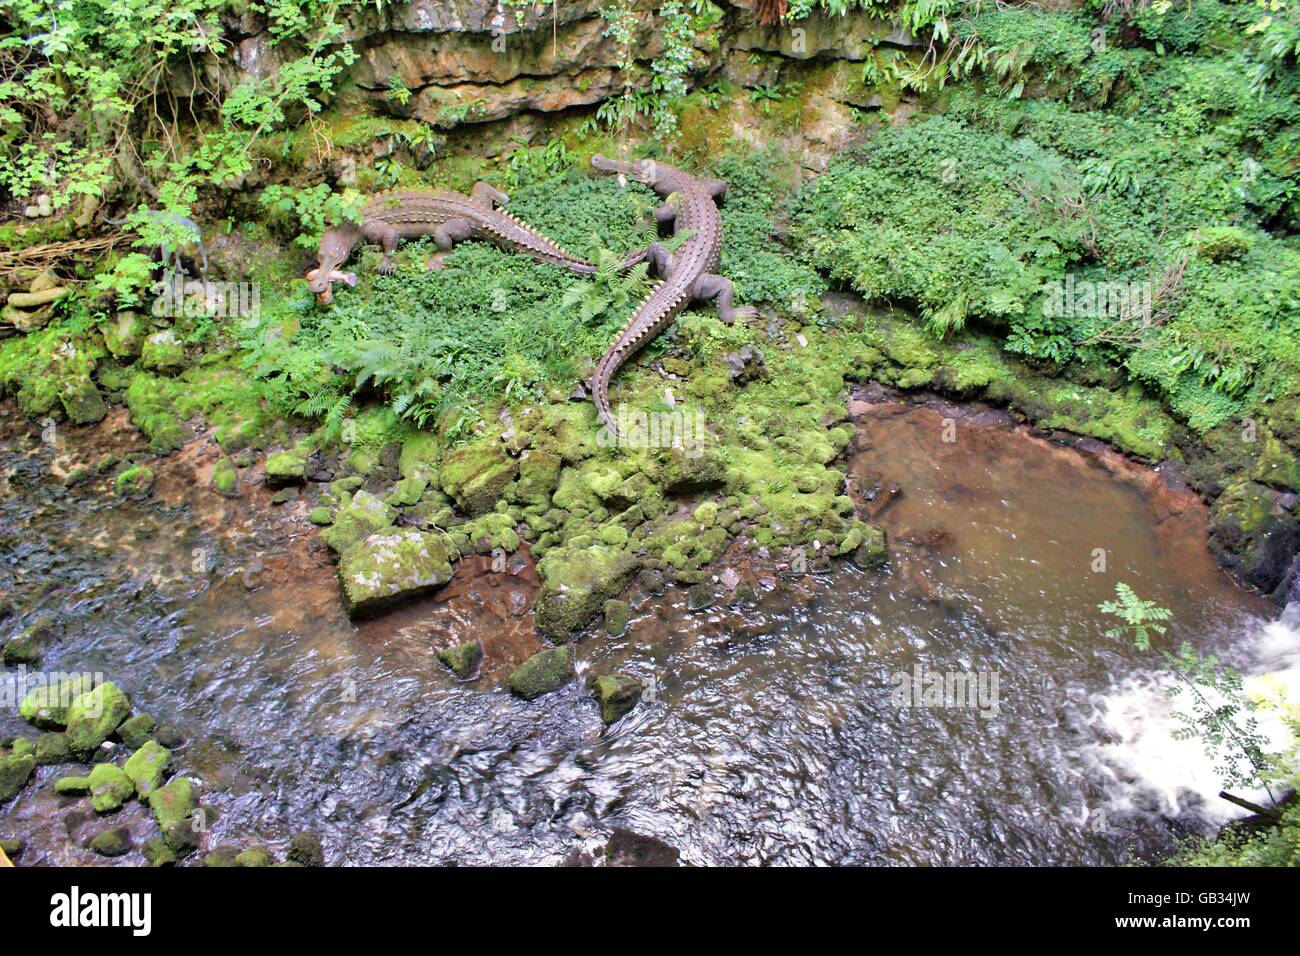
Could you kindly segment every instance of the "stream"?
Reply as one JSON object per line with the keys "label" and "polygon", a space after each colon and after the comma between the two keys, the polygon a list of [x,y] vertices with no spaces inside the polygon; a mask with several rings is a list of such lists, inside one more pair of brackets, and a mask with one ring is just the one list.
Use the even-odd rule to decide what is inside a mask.
{"label": "stream", "polygon": [[[100,671],[190,742],[177,752],[178,770],[203,780],[203,802],[219,812],[204,845],[283,845],[295,830],[315,829],[332,864],[549,864],[585,862],[618,826],[667,841],[691,864],[1109,864],[1153,860],[1237,812],[1214,796],[1220,786],[1198,744],[1172,740],[1170,705],[1152,671],[1155,658],[1103,633],[1110,625],[1096,609],[1120,580],[1175,613],[1166,639],[1219,653],[1248,673],[1300,674],[1296,623],[1219,572],[1205,547],[1205,510],[1194,494],[1104,448],[1080,449],[1038,438],[994,410],[874,397],[852,403],[860,437],[847,469],[862,488],[878,487],[871,506],[891,536],[889,568],[867,573],[840,561],[828,572],[793,574],[745,557],[731,565],[758,597],[691,612],[680,588],[657,595],[631,589],[632,619],[624,636],[587,635],[577,646],[580,672],[624,670],[647,681],[645,701],[607,730],[581,681],[530,703],[513,698],[499,681],[539,647],[528,612],[537,579],[526,553],[497,573],[484,558],[467,559],[443,592],[358,627],[343,614],[332,564],[307,519],[308,495],[278,507],[259,484],[228,500],[206,487],[218,451],[208,436],[153,466],[159,478],[149,499],[116,500],[108,473],[68,488],[59,479],[79,462],[143,447],[120,413],[89,429],[46,429],[0,404],[0,586],[19,610],[0,626],[11,632],[43,611],[56,615],[61,635],[42,663],[46,669]],[[1,835],[25,838],[24,864],[105,863],[79,844],[96,822],[51,785],[70,768],[45,767],[8,808]],[[435,659],[438,647],[481,637],[487,660],[479,679],[461,684]],[[134,804],[115,817],[141,844],[153,834],[146,808]],[[914,694],[937,679],[971,691],[962,699]],[[4,711],[0,733],[24,728],[15,711]],[[144,863],[138,848],[119,862]]]}

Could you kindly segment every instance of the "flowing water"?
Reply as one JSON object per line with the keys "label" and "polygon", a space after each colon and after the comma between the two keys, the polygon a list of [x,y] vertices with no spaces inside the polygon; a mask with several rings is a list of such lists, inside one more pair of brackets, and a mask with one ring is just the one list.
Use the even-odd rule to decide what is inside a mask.
{"label": "flowing water", "polygon": [[[357,627],[342,614],[331,564],[306,517],[306,499],[275,508],[259,485],[228,501],[205,487],[216,453],[206,440],[163,462],[150,500],[116,502],[104,477],[66,490],[57,478],[75,463],[132,447],[131,430],[118,418],[92,430],[40,433],[10,406],[0,406],[0,583],[20,612],[1,625],[9,631],[43,611],[57,613],[62,635],[43,666],[102,672],[191,742],[178,752],[180,770],[203,780],[204,802],[219,812],[205,845],[282,845],[292,831],[316,829],[332,863],[562,863],[597,849],[616,825],[666,840],[693,864],[1095,864],[1151,859],[1224,817],[1199,750],[1171,742],[1169,707],[1150,676],[1151,658],[1108,636],[1096,607],[1121,580],[1176,613],[1168,638],[1219,651],[1247,669],[1294,669],[1298,636],[1264,601],[1235,587],[1205,552],[1205,511],[1193,495],[1105,450],[1080,451],[1034,437],[993,412],[889,401],[853,403],[861,437],[849,470],[892,538],[889,569],[870,574],[839,563],[828,573],[793,574],[773,560],[733,565],[758,599],[691,612],[680,590],[631,594],[633,617],[624,637],[589,636],[577,645],[583,674],[621,668],[647,681],[646,701],[608,730],[580,682],[529,704],[511,697],[499,680],[538,647],[528,611],[537,580],[525,555],[501,572],[474,558],[440,595]],[[8,809],[0,828],[28,838],[24,863],[98,861],[78,844],[96,828],[74,799],[53,795],[52,780],[70,768],[44,768]],[[437,647],[481,637],[488,660],[479,679],[461,684],[436,662]],[[141,843],[154,834],[141,806],[117,815]],[[17,732],[22,723],[7,710],[0,731]],[[937,677],[951,693],[925,694]]]}

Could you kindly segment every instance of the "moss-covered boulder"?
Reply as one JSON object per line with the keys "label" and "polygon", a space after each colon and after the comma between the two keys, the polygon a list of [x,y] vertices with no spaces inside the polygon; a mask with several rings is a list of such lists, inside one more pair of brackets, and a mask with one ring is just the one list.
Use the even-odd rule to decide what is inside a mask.
{"label": "moss-covered boulder", "polygon": [[307,463],[307,459],[291,451],[282,451],[268,455],[265,466],[265,473],[268,486],[272,488],[280,488],[305,482]]}
{"label": "moss-covered boulder", "polygon": [[395,509],[376,496],[362,489],[353,494],[344,494],[340,506],[334,516],[333,525],[321,533],[322,540],[337,554],[345,553],[355,544],[371,536],[391,530],[397,515]]}
{"label": "moss-covered boulder", "polygon": [[643,690],[641,682],[635,678],[621,673],[599,676],[594,683],[595,696],[600,706],[602,719],[607,725],[615,722],[635,707]]}
{"label": "moss-covered boulder", "polygon": [[117,733],[126,746],[134,750],[141,748],[147,743],[158,726],[155,718],[147,714],[142,713],[131,716],[118,727]]}
{"label": "moss-covered boulder", "polygon": [[454,500],[460,510],[471,517],[476,517],[495,509],[497,502],[505,499],[506,491],[519,473],[519,463],[508,455],[499,442],[486,441],[457,449],[446,456],[439,470],[438,476],[442,490]]}
{"label": "moss-covered boulder", "polygon": [[115,492],[122,497],[147,494],[151,488],[154,480],[154,473],[149,467],[141,465],[128,468],[117,475],[114,481]]}
{"label": "moss-covered boulder", "polygon": [[37,764],[34,756],[30,754],[20,755],[11,753],[0,756],[0,803],[7,801],[13,797],[20,791],[32,774]]}
{"label": "moss-covered boulder", "polygon": [[428,481],[422,477],[401,478],[394,484],[393,491],[383,499],[386,504],[395,507],[410,507],[420,501],[428,486]]}
{"label": "moss-covered boulder", "polygon": [[519,480],[511,490],[511,499],[526,506],[530,505],[543,508],[550,504],[551,496],[558,486],[563,462],[557,454],[543,450],[536,450],[526,453],[519,463]]}
{"label": "moss-covered boulder", "polygon": [[15,667],[22,665],[34,666],[39,663],[44,651],[57,639],[58,629],[53,619],[43,617],[22,629],[16,637],[6,643],[0,653],[0,657],[6,666]]}
{"label": "moss-covered boulder", "polygon": [[129,831],[122,827],[115,827],[95,835],[87,844],[89,849],[101,856],[112,858],[122,856],[130,852],[132,848],[132,843]]}
{"label": "moss-covered boulder", "polygon": [[324,851],[319,837],[313,832],[305,830],[294,834],[291,838],[289,846],[286,852],[286,859],[291,863],[306,867],[318,867],[323,866],[325,862]]}
{"label": "moss-covered boulder", "polygon": [[173,329],[165,329],[146,336],[142,344],[140,362],[142,368],[165,373],[173,373],[183,368],[185,364],[184,348]]}
{"label": "moss-covered boulder", "polygon": [[655,479],[670,494],[683,494],[714,490],[724,485],[727,477],[725,461],[718,453],[702,449],[688,450],[675,449],[661,453],[657,465]]}
{"label": "moss-covered boulder", "polygon": [[601,544],[593,544],[585,548],[559,547],[549,550],[537,566],[542,582],[535,605],[535,623],[541,632],[555,641],[568,641],[572,635],[590,622],[603,610],[604,602],[615,596],[626,584],[637,569],[636,558],[624,551]]}
{"label": "moss-covered boulder", "polygon": [[156,867],[172,865],[178,861],[177,853],[162,839],[156,838],[147,842],[142,848],[142,853],[149,864]]}
{"label": "moss-covered boulder", "polygon": [[472,675],[482,659],[484,653],[480,641],[470,641],[439,650],[438,659],[462,679],[467,679]]}
{"label": "moss-covered boulder", "polygon": [[66,379],[60,385],[59,399],[68,421],[74,424],[88,424],[101,421],[107,415],[108,407],[99,389],[87,374]]}
{"label": "moss-covered boulder", "polygon": [[243,867],[256,868],[269,867],[275,865],[275,859],[267,848],[258,846],[247,849],[237,854],[234,859],[235,865]]}
{"label": "moss-covered boulder", "polygon": [[1231,571],[1239,579],[1265,593],[1272,593],[1282,581],[1300,545],[1295,516],[1282,507],[1279,493],[1252,481],[1240,480],[1228,486],[1212,505],[1209,522],[1209,546],[1220,565]]}
{"label": "moss-covered boulder", "polygon": [[161,786],[171,759],[171,752],[154,741],[150,739],[126,761],[123,769],[141,799],[147,800],[151,794]]}
{"label": "moss-covered boulder", "polygon": [[534,654],[510,675],[509,684],[513,693],[527,700],[531,700],[546,693],[559,690],[571,681],[574,675],[574,656],[571,646],[564,645]]}
{"label": "moss-covered boulder", "polygon": [[92,806],[95,811],[102,814],[115,811],[121,807],[123,803],[134,795],[135,788],[130,778],[121,768],[109,763],[101,763],[94,767],[88,776]]}
{"label": "moss-covered boulder", "polygon": [[68,709],[66,735],[71,752],[82,759],[89,759],[94,753],[116,730],[129,714],[130,706],[128,697],[110,681],[105,683],[77,697]]}
{"label": "moss-covered boulder", "polygon": [[346,611],[352,616],[363,616],[428,593],[448,582],[453,574],[446,547],[441,536],[410,529],[373,535],[351,546],[340,558],[338,572]]}
{"label": "moss-covered boulder", "polygon": [[115,358],[132,359],[140,356],[148,327],[144,319],[139,313],[132,311],[124,311],[118,313],[114,320],[106,324],[102,330],[106,348]]}
{"label": "moss-covered boulder", "polygon": [[34,756],[39,766],[51,766],[66,763],[72,761],[72,754],[66,738],[64,734],[55,732],[42,733],[36,740],[34,748]]}
{"label": "moss-covered boulder", "polygon": [[55,782],[55,792],[60,795],[71,796],[77,796],[89,794],[91,787],[90,777],[86,776],[73,776],[59,777]]}
{"label": "moss-covered boulder", "polygon": [[615,599],[605,601],[603,608],[605,629],[610,636],[620,636],[625,632],[630,614],[630,608],[627,602]]}
{"label": "moss-covered boulder", "polygon": [[223,456],[215,465],[211,475],[211,487],[219,493],[228,497],[234,497],[238,495],[237,485],[238,481],[237,471],[230,459]]}
{"label": "moss-covered boulder", "polygon": [[20,705],[20,716],[28,722],[45,729],[61,729],[67,725],[69,707],[76,698],[94,688],[94,680],[88,675],[70,675],[66,679],[34,688],[26,695]]}
{"label": "moss-covered boulder", "polygon": [[193,848],[197,842],[192,816],[198,804],[190,781],[184,777],[177,777],[153,792],[147,801],[169,847],[175,850]]}

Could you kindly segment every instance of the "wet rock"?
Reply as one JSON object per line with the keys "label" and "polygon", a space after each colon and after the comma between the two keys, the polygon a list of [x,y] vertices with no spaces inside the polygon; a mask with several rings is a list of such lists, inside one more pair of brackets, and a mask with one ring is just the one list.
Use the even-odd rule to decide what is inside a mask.
{"label": "wet rock", "polygon": [[493,510],[498,502],[505,497],[506,490],[519,473],[519,463],[508,455],[505,449],[496,443],[484,443],[456,449],[445,458],[439,470],[439,478],[442,490],[454,500],[459,508],[470,517],[477,517]]}
{"label": "wet rock", "polygon": [[595,695],[601,709],[601,716],[604,723],[611,724],[633,709],[640,698],[643,688],[641,682],[635,678],[621,673],[599,676],[594,683]]}
{"label": "wet rock", "polygon": [[129,831],[121,827],[115,827],[98,834],[87,843],[87,847],[99,855],[110,858],[122,856],[130,852],[132,848],[132,843]]}
{"label": "wet rock", "polygon": [[731,379],[737,385],[743,385],[756,380],[767,380],[769,375],[762,352],[751,345],[745,345],[741,349],[723,356],[721,361],[728,368]]}
{"label": "wet rock", "polygon": [[636,569],[636,560],[626,552],[600,544],[582,548],[554,548],[548,551],[536,567],[543,582],[535,603],[535,622],[540,632],[555,641],[565,641],[595,618],[603,608],[604,602],[622,590]]}
{"label": "wet rock", "polygon": [[37,738],[35,744],[34,755],[38,765],[43,766],[51,766],[69,762],[72,758],[71,752],[65,736],[61,733],[47,732]]}
{"label": "wet rock", "polygon": [[336,471],[333,462],[321,452],[315,452],[307,458],[305,476],[308,481],[317,482],[329,482],[334,479]]}
{"label": "wet rock", "polygon": [[142,851],[147,862],[152,866],[158,867],[162,866],[173,865],[177,862],[178,858],[174,850],[162,838],[156,838],[149,841],[143,846]]}
{"label": "wet rock", "polygon": [[1272,593],[1283,580],[1300,543],[1297,532],[1296,519],[1281,506],[1277,492],[1248,480],[1241,480],[1230,485],[1212,505],[1209,521],[1209,547],[1220,565],[1231,571],[1241,580],[1264,593]]}
{"label": "wet rock", "polygon": [[482,644],[478,641],[470,641],[437,651],[439,660],[453,671],[460,679],[466,679],[470,677],[481,662],[483,655]]}
{"label": "wet rock", "polygon": [[0,803],[7,801],[16,795],[22,788],[35,770],[36,760],[33,755],[15,755],[11,753],[0,757]]}
{"label": "wet rock", "polygon": [[396,518],[396,511],[376,496],[362,489],[344,500],[334,516],[333,525],[321,533],[321,538],[335,553],[342,554],[357,544],[370,536],[390,531]]}
{"label": "wet rock", "polygon": [[299,494],[299,489],[296,487],[286,487],[278,490],[272,495],[270,500],[272,505],[281,505],[296,500]]}
{"label": "wet rock", "polygon": [[678,849],[656,838],[639,834],[623,828],[614,828],[604,852],[607,866],[630,867],[674,867],[678,865],[680,854]]}
{"label": "wet rock", "polygon": [[75,699],[69,708],[66,735],[71,751],[81,759],[89,759],[95,752],[113,733],[129,714],[130,706],[128,697],[111,682],[107,682]]}
{"label": "wet rock", "polygon": [[212,867],[225,868],[238,866],[237,859],[240,852],[238,848],[233,846],[223,845],[215,848],[204,857],[203,863],[205,867]]}
{"label": "wet rock", "polygon": [[183,777],[177,777],[155,791],[148,798],[148,803],[169,847],[175,850],[188,850],[197,846],[198,841],[192,819],[197,803],[191,782]]}
{"label": "wet rock", "polygon": [[297,833],[291,838],[289,847],[286,854],[287,861],[294,864],[307,867],[320,867],[325,865],[324,851],[319,837],[313,832],[304,830]]}
{"label": "wet rock", "polygon": [[157,722],[153,717],[147,714],[141,713],[133,716],[124,721],[117,729],[118,735],[127,747],[134,750],[143,747],[157,727]]}
{"label": "wet rock", "polygon": [[121,768],[109,763],[102,763],[93,768],[88,778],[92,807],[98,813],[103,814],[113,812],[120,808],[125,801],[134,795],[135,788],[130,778]]}
{"label": "wet rock", "polygon": [[265,467],[266,480],[269,487],[278,488],[301,483],[305,480],[306,470],[306,459],[301,456],[290,451],[281,451],[268,456]]}
{"label": "wet rock", "polygon": [[13,639],[5,644],[0,656],[6,666],[13,667],[20,665],[32,666],[38,664],[43,653],[57,638],[58,634],[56,626],[52,618],[43,617],[25,628]]}
{"label": "wet rock", "polygon": [[238,866],[252,868],[272,867],[276,861],[268,849],[259,846],[252,847],[237,854],[234,859],[234,863]]}
{"label": "wet rock", "polygon": [[509,682],[512,692],[527,700],[561,689],[572,680],[574,673],[572,648],[566,644],[534,654],[510,675]]}
{"label": "wet rock", "polygon": [[694,611],[704,610],[713,606],[716,601],[716,596],[712,586],[706,583],[702,583],[687,589],[687,606],[689,610]]}
{"label": "wet rock", "polygon": [[363,616],[433,591],[451,579],[452,571],[446,546],[441,536],[414,530],[400,530],[392,533],[372,535],[349,548],[340,559],[338,571],[346,610],[352,616]]}
{"label": "wet rock", "polygon": [[611,636],[620,636],[625,632],[630,614],[630,609],[627,602],[615,599],[605,601],[604,610],[604,620],[606,632]]}
{"label": "wet rock", "polygon": [[171,752],[154,741],[148,740],[124,764],[124,771],[142,800],[147,800],[150,795],[162,785],[166,771],[171,762]]}

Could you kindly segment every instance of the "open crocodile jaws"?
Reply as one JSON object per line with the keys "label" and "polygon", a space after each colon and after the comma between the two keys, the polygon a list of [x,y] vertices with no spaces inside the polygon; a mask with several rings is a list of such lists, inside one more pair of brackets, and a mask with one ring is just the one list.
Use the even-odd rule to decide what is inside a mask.
{"label": "open crocodile jaws", "polygon": [[591,159],[594,169],[641,181],[667,200],[654,213],[658,223],[672,222],[674,233],[690,230],[688,236],[673,254],[656,241],[646,251],[652,273],[662,279],[637,309],[598,364],[591,378],[593,397],[600,420],[616,438],[619,433],[608,401],[609,381],[625,361],[672,323],[677,314],[691,302],[716,299],[719,316],[727,324],[755,313],[751,307],[735,307],[733,283],[717,273],[721,254],[722,222],[717,203],[724,197],[727,186],[723,181],[701,181],[680,170],[654,160],[624,162],[597,155]]}

